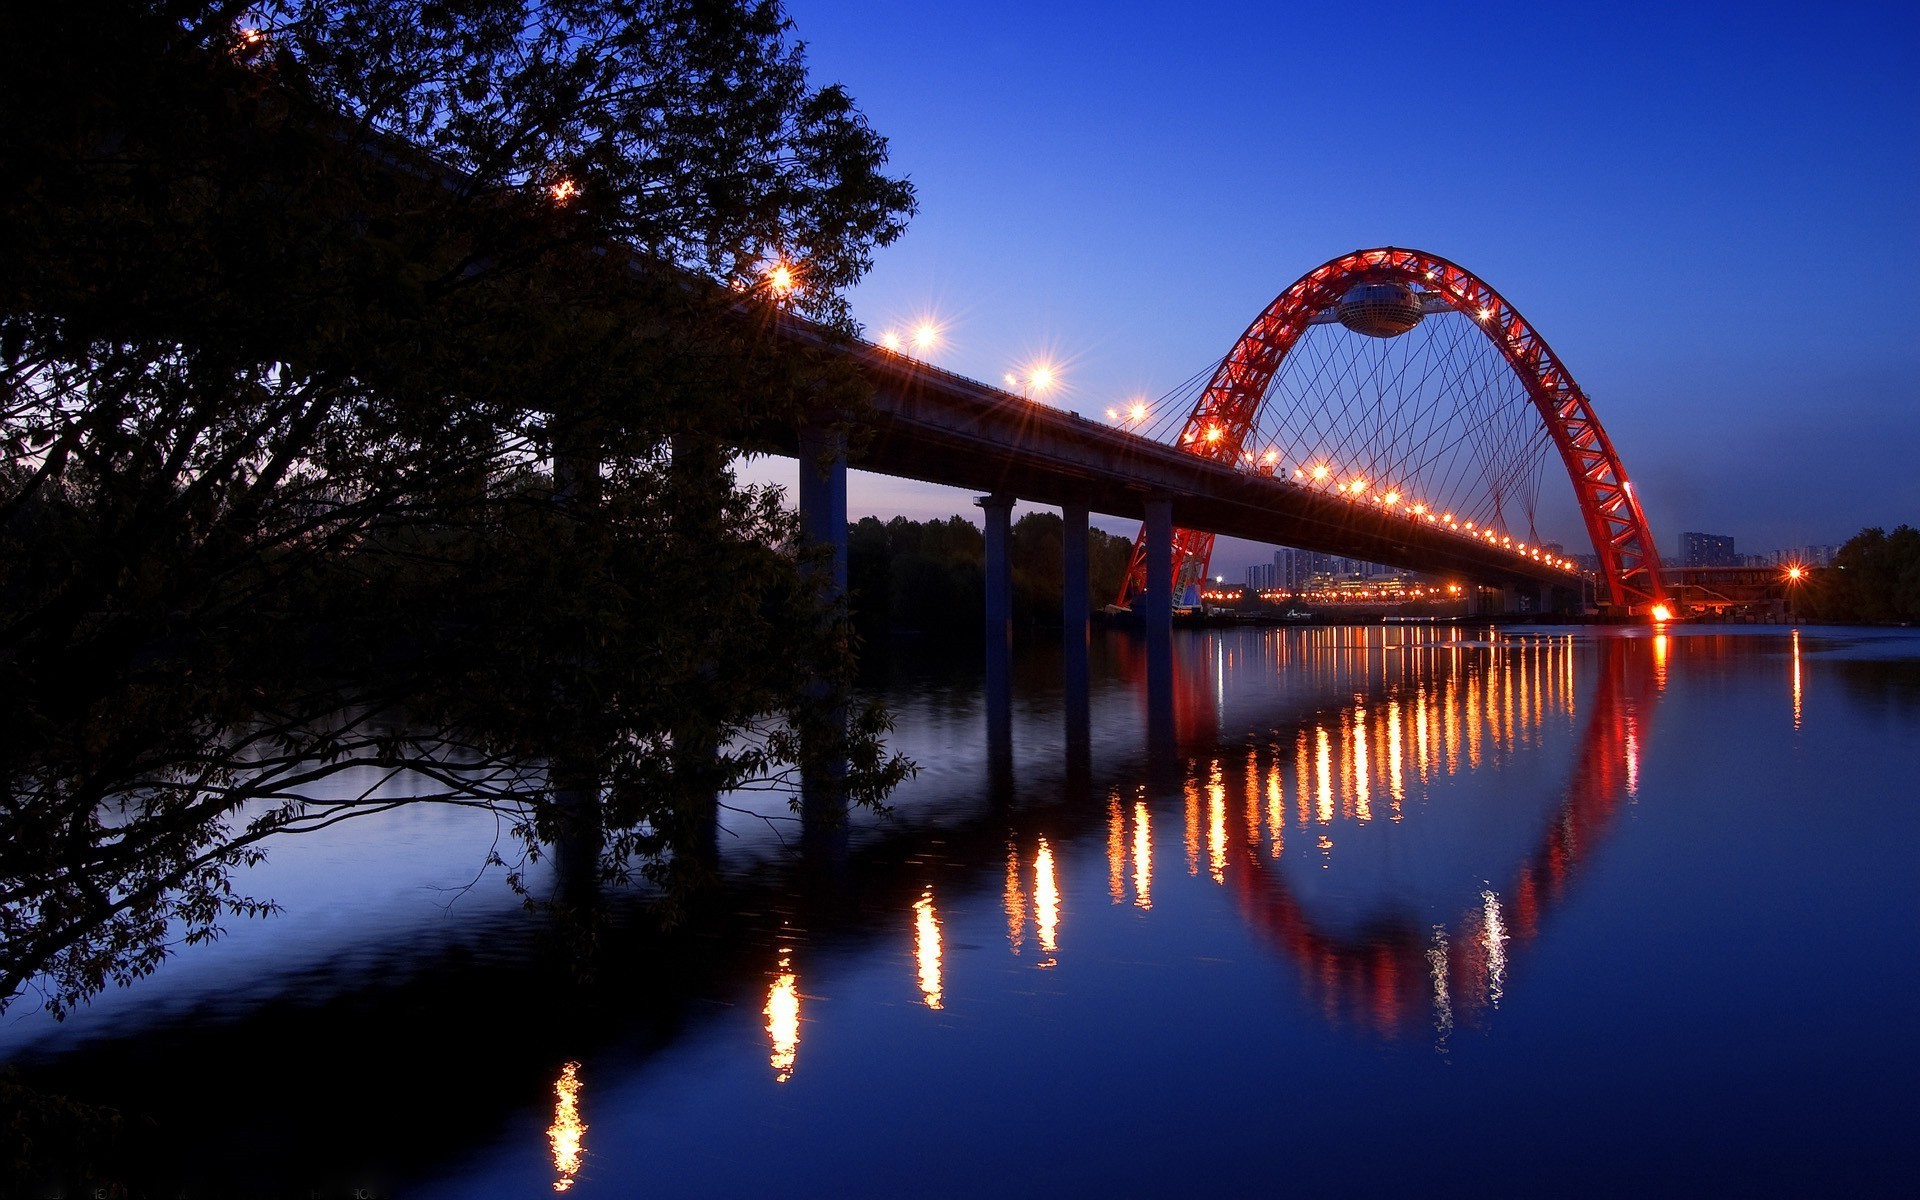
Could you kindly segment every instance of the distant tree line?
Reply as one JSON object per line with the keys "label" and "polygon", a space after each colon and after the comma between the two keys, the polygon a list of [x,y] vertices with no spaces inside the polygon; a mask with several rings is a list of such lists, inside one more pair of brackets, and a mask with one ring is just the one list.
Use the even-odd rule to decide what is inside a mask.
{"label": "distant tree line", "polygon": [[1845,543],[1837,553],[1829,570],[1818,573],[1798,599],[1800,614],[1811,619],[1848,623],[1899,623],[1920,621],[1920,530],[1904,524],[1889,533],[1879,527],[1866,528]]}
{"label": "distant tree line", "polygon": [[[919,523],[899,516],[884,523],[870,516],[850,526],[848,573],[854,622],[869,638],[888,630],[916,631],[959,630],[970,636],[982,625],[984,597],[984,535],[980,527],[958,515]],[[1031,512],[1013,523],[1010,541],[1014,623],[1024,627],[1059,625],[1063,590],[1063,520],[1056,512]],[[1128,565],[1133,543],[1125,538],[1089,529],[1090,604],[1095,607],[1113,601]]]}

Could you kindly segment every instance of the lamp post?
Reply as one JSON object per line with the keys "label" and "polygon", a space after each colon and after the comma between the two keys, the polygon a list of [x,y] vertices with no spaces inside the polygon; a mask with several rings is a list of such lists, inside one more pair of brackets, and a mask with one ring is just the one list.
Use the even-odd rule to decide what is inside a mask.
{"label": "lamp post", "polygon": [[1031,400],[1036,399],[1054,386],[1057,380],[1054,368],[1050,363],[1042,362],[1029,367],[1024,376],[1009,371],[1003,376],[1008,389],[1018,388],[1023,398]]}
{"label": "lamp post", "polygon": [[1791,564],[1785,570],[1784,574],[1787,586],[1787,617],[1790,624],[1797,622],[1797,592],[1807,573],[1805,568],[1798,564]]}

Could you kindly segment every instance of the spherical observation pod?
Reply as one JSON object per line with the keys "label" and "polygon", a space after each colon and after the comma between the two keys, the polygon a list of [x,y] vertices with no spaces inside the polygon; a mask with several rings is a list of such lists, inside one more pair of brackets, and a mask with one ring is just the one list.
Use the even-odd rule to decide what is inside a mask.
{"label": "spherical observation pod", "polygon": [[1418,324],[1424,315],[1422,303],[1411,288],[1403,283],[1360,283],[1343,294],[1335,310],[1339,323],[1350,330],[1375,338],[1390,338],[1408,332]]}
{"label": "spherical observation pod", "polygon": [[[1574,378],[1534,328],[1495,290],[1456,263],[1422,251],[1385,247],[1344,254],[1307,273],[1274,299],[1238,339],[1197,401],[1177,444],[1191,453],[1228,464],[1238,461],[1258,408],[1283,360],[1315,318],[1330,311],[1343,324],[1376,338],[1407,331],[1436,303],[1452,309],[1474,322],[1522,383],[1569,475],[1598,560],[1604,601],[1617,612],[1647,613],[1665,603],[1656,544],[1620,458]],[[1205,575],[1214,536],[1179,528],[1174,543],[1174,595],[1182,595]],[[1121,596],[1123,603],[1145,587],[1144,547],[1138,544]]]}

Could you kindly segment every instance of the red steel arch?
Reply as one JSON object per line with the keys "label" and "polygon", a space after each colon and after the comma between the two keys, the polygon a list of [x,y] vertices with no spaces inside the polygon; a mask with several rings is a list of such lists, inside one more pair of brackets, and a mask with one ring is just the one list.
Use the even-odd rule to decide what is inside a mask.
{"label": "red steel arch", "polygon": [[[1210,381],[1185,424],[1179,445],[1197,455],[1222,462],[1238,462],[1258,406],[1280,365],[1316,315],[1333,307],[1350,288],[1360,283],[1402,283],[1434,294],[1479,325],[1525,386],[1567,468],[1599,562],[1600,575],[1612,605],[1631,612],[1665,603],[1656,544],[1620,459],[1581,388],[1541,336],[1504,297],[1472,273],[1444,258],[1417,250],[1385,247],[1356,251],[1334,259],[1307,273],[1274,299],[1239,338]],[[1214,540],[1213,534],[1176,528],[1173,560],[1175,597],[1204,577]],[[1145,585],[1144,544],[1138,541],[1120,601],[1139,594]]]}

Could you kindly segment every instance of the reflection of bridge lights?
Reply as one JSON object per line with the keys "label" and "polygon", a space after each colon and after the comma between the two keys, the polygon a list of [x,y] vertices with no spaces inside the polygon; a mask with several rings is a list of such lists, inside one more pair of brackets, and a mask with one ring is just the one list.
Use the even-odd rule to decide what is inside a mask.
{"label": "reflection of bridge lights", "polygon": [[1149,810],[1144,802],[1136,802],[1134,809],[1135,825],[1133,843],[1133,854],[1135,905],[1143,910],[1151,909],[1152,847]]}
{"label": "reflection of bridge lights", "polygon": [[580,1086],[578,1075],[580,1064],[570,1060],[563,1067],[554,1087],[556,1099],[553,1119],[547,1131],[554,1167],[557,1173],[553,1186],[554,1192],[565,1192],[571,1189],[580,1167],[583,1154],[583,1136],[589,1127],[580,1118],[578,1102]]}
{"label": "reflection of bridge lights", "polygon": [[1802,721],[1802,681],[1799,631],[1795,629],[1791,634],[1792,684],[1792,704],[1793,726],[1795,730],[1800,730]]}
{"label": "reflection of bridge lights", "polygon": [[1008,937],[1011,951],[1018,956],[1022,948],[1026,921],[1025,895],[1021,886],[1020,865],[1017,850],[1011,843],[1007,852],[1005,885],[1003,895],[1008,927]]}
{"label": "reflection of bridge lights", "polygon": [[1432,987],[1436,1031],[1443,1043],[1452,1030],[1454,1023],[1449,984],[1448,947],[1444,926],[1434,926],[1433,939],[1426,956],[1428,962]]}
{"label": "reflection of bridge lights", "polygon": [[1350,759],[1351,759],[1353,793],[1355,801],[1355,815],[1360,822],[1369,823],[1372,817],[1370,799],[1370,765],[1368,743],[1367,713],[1364,706],[1356,706],[1353,717]]}
{"label": "reflection of bridge lights", "polygon": [[1492,890],[1482,892],[1483,906],[1483,945],[1486,953],[1488,1001],[1496,1009],[1503,995],[1506,964],[1505,942],[1509,939],[1505,931],[1503,915],[1498,897]]}
{"label": "reflection of bridge lights", "polygon": [[1035,919],[1040,947],[1050,957],[1037,965],[1050,968],[1057,963],[1053,956],[1057,950],[1057,930],[1059,919],[1059,893],[1055,876],[1054,857],[1045,836],[1039,839],[1034,870]]}
{"label": "reflection of bridge lights", "polygon": [[940,929],[933,904],[932,891],[930,886],[914,904],[916,937],[915,944],[919,986],[926,1006],[934,1010],[942,1009],[942,955]]}
{"label": "reflection of bridge lights", "polygon": [[777,975],[772,984],[763,1011],[771,1044],[770,1065],[774,1071],[776,1082],[786,1083],[792,1076],[796,1064],[800,1013],[800,999],[797,989],[797,978],[790,965],[790,950],[782,947]]}
{"label": "reflection of bridge lights", "polygon": [[1224,874],[1226,862],[1226,827],[1225,786],[1218,781],[1218,768],[1216,764],[1215,771],[1215,781],[1209,785],[1208,832],[1209,873],[1215,884],[1224,884]]}
{"label": "reflection of bridge lights", "polygon": [[1330,735],[1324,726],[1316,726],[1316,771],[1318,819],[1323,824],[1331,823],[1334,818],[1332,783],[1332,763]]}

